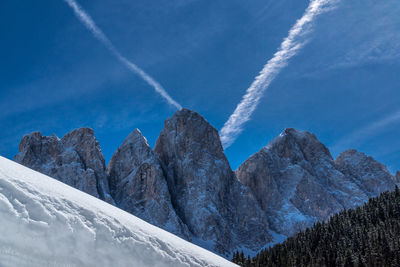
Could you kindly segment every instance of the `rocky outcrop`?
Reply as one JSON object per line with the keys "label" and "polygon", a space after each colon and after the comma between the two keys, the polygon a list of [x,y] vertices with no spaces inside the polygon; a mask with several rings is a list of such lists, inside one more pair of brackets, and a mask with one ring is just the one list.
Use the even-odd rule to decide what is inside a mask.
{"label": "rocky outcrop", "polygon": [[118,207],[142,219],[188,240],[190,240],[190,236],[187,228],[176,214],[172,204],[166,180],[158,158],[153,152],[148,143],[140,131],[136,129],[125,140],[112,157],[108,167],[108,172],[111,194],[115,201]]}
{"label": "rocky outcrop", "polygon": [[193,242],[223,254],[227,254],[236,248],[243,247],[252,250],[258,250],[271,240],[266,219],[250,191],[237,180],[224,154],[217,130],[210,125],[205,119],[195,112],[184,109],[179,111],[171,118],[166,120],[164,127],[158,139],[154,150],[163,163],[173,204],[178,215],[187,226],[193,237]]}
{"label": "rocky outcrop", "polygon": [[374,197],[380,194],[381,192],[389,190],[393,190],[395,186],[394,180],[392,175],[383,164],[380,163],[371,157],[352,149],[346,151],[339,155],[335,161],[337,168],[347,177],[353,181],[366,193],[369,198]]}
{"label": "rocky outcrop", "polygon": [[60,139],[55,136],[42,136],[39,131],[23,137],[15,161],[115,205],[153,224],[210,250],[226,256],[237,249],[256,252],[268,243],[278,242],[319,221],[326,220],[332,215],[344,209],[356,207],[383,191],[393,189],[396,183],[400,185],[400,171],[393,177],[385,166],[362,153],[352,150],[345,151],[334,161],[328,149],[313,134],[289,128],[252,156],[233,172],[225,155],[216,129],[197,113],[183,108],[167,120],[153,150],[139,130],[133,131],[113,155],[107,169],[101,149],[91,129],[83,128],[72,131]]}
{"label": "rocky outcrop", "polygon": [[400,171],[397,171],[395,176],[394,177],[394,181],[400,188]]}
{"label": "rocky outcrop", "polygon": [[19,147],[19,152],[15,157],[15,161],[33,169],[57,179],[67,184],[108,202],[113,203],[112,199],[109,193],[105,162],[100,146],[94,135],[93,130],[88,128],[79,128],[67,134],[61,139],[54,135],[50,136],[42,136],[40,132],[35,132],[29,135],[24,136]]}
{"label": "rocky outcrop", "polygon": [[[369,158],[365,158],[351,161],[351,157],[360,157],[360,154],[346,153],[335,162],[329,151],[313,134],[292,129],[286,129],[282,134],[273,140],[268,145],[252,156],[236,170],[237,178],[244,184],[250,187],[267,216],[272,230],[284,235],[289,236],[308,226],[310,226],[317,221],[326,220],[332,215],[343,209],[353,208],[365,202],[369,197],[374,196],[387,189],[392,188],[393,184],[385,168]],[[361,174],[357,177],[355,164],[364,160],[365,165],[357,167]],[[373,181],[381,186],[372,190]],[[366,182],[360,182],[363,178]],[[366,181],[368,176],[370,181]]]}

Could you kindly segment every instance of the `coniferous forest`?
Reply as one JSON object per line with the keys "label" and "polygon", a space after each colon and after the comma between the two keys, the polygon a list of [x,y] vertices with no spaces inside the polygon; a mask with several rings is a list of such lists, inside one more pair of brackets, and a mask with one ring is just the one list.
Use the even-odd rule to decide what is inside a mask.
{"label": "coniferous forest", "polygon": [[379,197],[370,199],[364,206],[341,212],[331,217],[328,222],[318,222],[313,227],[302,232],[271,248],[263,250],[252,259],[241,252],[235,252],[232,261],[242,266],[248,267],[275,266],[343,266],[347,267],[376,266],[400,266],[400,191],[397,186],[394,192],[383,192]]}

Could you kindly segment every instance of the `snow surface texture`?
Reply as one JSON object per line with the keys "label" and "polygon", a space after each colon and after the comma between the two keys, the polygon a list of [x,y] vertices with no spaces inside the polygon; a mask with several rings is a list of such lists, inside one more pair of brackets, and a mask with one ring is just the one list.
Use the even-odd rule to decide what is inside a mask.
{"label": "snow surface texture", "polygon": [[147,223],[138,218],[100,200],[51,178],[4,158],[0,156],[0,266],[147,266],[237,266],[214,254]]}

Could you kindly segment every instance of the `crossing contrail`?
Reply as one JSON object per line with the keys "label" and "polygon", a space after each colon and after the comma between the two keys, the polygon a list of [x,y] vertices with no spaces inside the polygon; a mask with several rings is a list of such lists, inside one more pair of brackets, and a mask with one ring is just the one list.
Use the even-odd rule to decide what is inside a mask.
{"label": "crossing contrail", "polygon": [[296,55],[301,48],[305,45],[307,41],[304,37],[312,30],[312,23],[317,16],[331,9],[334,3],[338,2],[340,0],[311,0],[309,5],[303,15],[290,30],[288,35],[282,43],[279,49],[267,63],[251,85],[247,90],[245,94],[233,113],[220,131],[221,140],[224,147],[225,148],[229,147],[243,130],[243,126],[250,118],[257,106],[263,94],[274,79],[288,63],[289,59]]}
{"label": "crossing contrail", "polygon": [[168,103],[174,106],[179,110],[183,107],[171,97],[160,84],[135,64],[133,63],[123,56],[120,53],[100,28],[96,25],[94,21],[86,11],[74,0],[64,0],[72,9],[79,20],[86,26],[94,36],[97,39],[123,64],[126,68],[135,74],[140,76],[144,80],[151,86],[153,87],[155,91],[161,95]]}

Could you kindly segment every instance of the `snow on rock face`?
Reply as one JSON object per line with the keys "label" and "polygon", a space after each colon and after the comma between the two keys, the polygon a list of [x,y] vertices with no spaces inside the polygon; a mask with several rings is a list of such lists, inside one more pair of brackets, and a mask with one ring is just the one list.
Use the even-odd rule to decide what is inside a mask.
{"label": "snow on rock face", "polygon": [[351,179],[370,197],[374,197],[380,194],[381,192],[394,189],[395,185],[393,177],[384,165],[378,162],[373,158],[368,156],[353,149],[350,149],[340,154],[335,161],[336,165],[340,171]]}
{"label": "snow on rock face", "polygon": [[[318,221],[326,220],[332,215],[345,208],[352,208],[361,204],[371,196],[370,192],[359,186],[355,179],[341,172],[341,168],[337,167],[328,149],[311,133],[298,131],[294,129],[286,129],[283,133],[258,152],[253,155],[237,169],[236,175],[241,182],[250,187],[267,216],[272,230],[280,234],[290,236]],[[379,175],[366,169],[364,176],[368,175],[373,180],[379,180],[384,177],[382,183],[388,186],[382,186],[371,194],[375,196],[391,186],[390,182],[383,175]]]}
{"label": "snow on rock face", "polygon": [[166,120],[162,131],[158,139],[154,150],[165,166],[168,184],[171,194],[173,204],[178,214],[194,236],[193,241],[218,253],[226,255],[240,246],[256,251],[270,241],[267,221],[249,189],[240,184],[232,171],[223,151],[217,130],[210,125],[205,119],[195,112],[186,109],[182,109],[174,114],[172,118]]}
{"label": "snow on rock face", "polygon": [[37,132],[24,136],[19,147],[19,152],[15,157],[15,161],[35,170],[53,177],[65,183],[110,203],[114,203],[109,193],[104,157],[101,151],[100,145],[94,136],[93,130],[88,128],[81,128],[72,131],[60,139],[54,135],[48,137],[44,136]]}
{"label": "snow on rock face", "polygon": [[162,170],[159,160],[150,147],[147,141],[137,128],[125,140],[112,157],[108,167],[108,171],[111,193],[118,207],[156,226],[160,227],[185,239],[190,240],[189,233],[186,226],[182,222],[176,214],[171,202],[171,197],[169,193],[167,183]]}
{"label": "snow on rock face", "polygon": [[49,266],[152,266],[237,266],[212,253],[183,240],[113,206],[51,178],[4,158],[0,156],[0,258],[1,266],[9,267],[18,266],[24,267]]}

